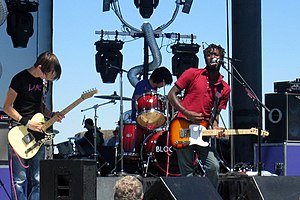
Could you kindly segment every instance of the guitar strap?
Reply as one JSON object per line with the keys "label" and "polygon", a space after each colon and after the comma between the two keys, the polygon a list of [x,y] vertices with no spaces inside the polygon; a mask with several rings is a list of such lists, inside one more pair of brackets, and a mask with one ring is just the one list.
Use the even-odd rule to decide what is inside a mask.
{"label": "guitar strap", "polygon": [[219,104],[220,99],[221,91],[223,88],[223,84],[219,84],[217,87],[216,97],[215,98],[213,107],[211,112],[211,116],[209,122],[209,126],[211,129],[216,116]]}

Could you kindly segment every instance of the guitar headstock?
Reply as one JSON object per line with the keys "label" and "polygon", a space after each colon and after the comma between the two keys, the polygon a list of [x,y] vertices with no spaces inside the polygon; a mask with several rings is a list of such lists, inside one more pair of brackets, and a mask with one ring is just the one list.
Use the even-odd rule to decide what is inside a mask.
{"label": "guitar headstock", "polygon": [[90,98],[94,95],[98,93],[98,90],[96,89],[92,89],[90,90],[89,90],[85,92],[83,92],[83,94],[81,96],[82,99],[85,99]]}
{"label": "guitar headstock", "polygon": [[[261,136],[263,136],[264,137],[269,135],[269,132],[264,130],[261,130]],[[256,128],[251,128],[251,133],[257,135],[258,135],[258,129]]]}

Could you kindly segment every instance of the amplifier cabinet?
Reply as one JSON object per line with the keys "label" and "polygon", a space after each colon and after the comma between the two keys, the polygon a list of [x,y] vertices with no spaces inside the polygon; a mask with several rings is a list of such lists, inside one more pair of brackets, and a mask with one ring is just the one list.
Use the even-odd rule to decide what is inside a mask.
{"label": "amplifier cabinet", "polygon": [[270,112],[265,111],[265,128],[269,131],[270,135],[266,138],[266,142],[269,143],[295,142],[300,142],[300,100],[300,94],[290,93],[271,93],[269,94],[265,94],[265,105],[269,108]]}
{"label": "amplifier cabinet", "polygon": [[[300,161],[299,157],[300,153],[300,143],[297,143],[285,142],[283,143],[267,143],[261,144],[261,161],[263,164],[263,170],[268,171],[274,174],[288,176],[300,176]],[[258,162],[258,145],[254,143],[254,163],[257,164]]]}

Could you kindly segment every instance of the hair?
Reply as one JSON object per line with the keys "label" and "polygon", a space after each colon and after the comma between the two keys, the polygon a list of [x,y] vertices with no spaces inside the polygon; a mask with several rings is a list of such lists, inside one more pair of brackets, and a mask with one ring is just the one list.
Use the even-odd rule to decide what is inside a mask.
{"label": "hair", "polygon": [[91,126],[94,126],[93,120],[91,118],[87,118],[85,121],[85,125],[87,125],[87,124]]}
{"label": "hair", "polygon": [[156,68],[152,73],[150,77],[150,79],[152,79],[154,83],[158,83],[165,82],[166,85],[170,85],[173,81],[172,75],[171,73],[166,67],[162,66],[163,67]]}
{"label": "hair", "polygon": [[143,186],[140,180],[134,176],[127,175],[118,180],[115,185],[114,189],[115,191],[114,196],[114,200],[141,200],[143,197]]}
{"label": "hair", "polygon": [[208,52],[212,49],[217,49],[219,50],[221,54],[220,56],[223,58],[225,54],[226,53],[224,48],[220,45],[215,44],[211,44],[207,46],[208,47],[203,50],[203,54],[206,56]]}
{"label": "hair", "polygon": [[41,68],[42,72],[46,74],[51,73],[52,73],[55,75],[53,79],[56,80],[58,80],[60,77],[62,72],[61,67],[61,66],[57,57],[52,53],[48,52],[43,52],[45,53],[40,54],[37,59],[35,63],[34,62],[34,67],[36,67],[39,65],[43,66]]}

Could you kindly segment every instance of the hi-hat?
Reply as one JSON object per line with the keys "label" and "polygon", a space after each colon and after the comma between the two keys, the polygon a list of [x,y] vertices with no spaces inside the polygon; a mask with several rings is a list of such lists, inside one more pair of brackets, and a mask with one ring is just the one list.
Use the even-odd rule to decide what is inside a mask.
{"label": "hi-hat", "polygon": [[[111,95],[103,95],[93,96],[96,98],[108,99],[119,100],[121,99],[121,97],[115,93]],[[122,97],[122,100],[128,100],[129,101],[133,99],[126,97]]]}

